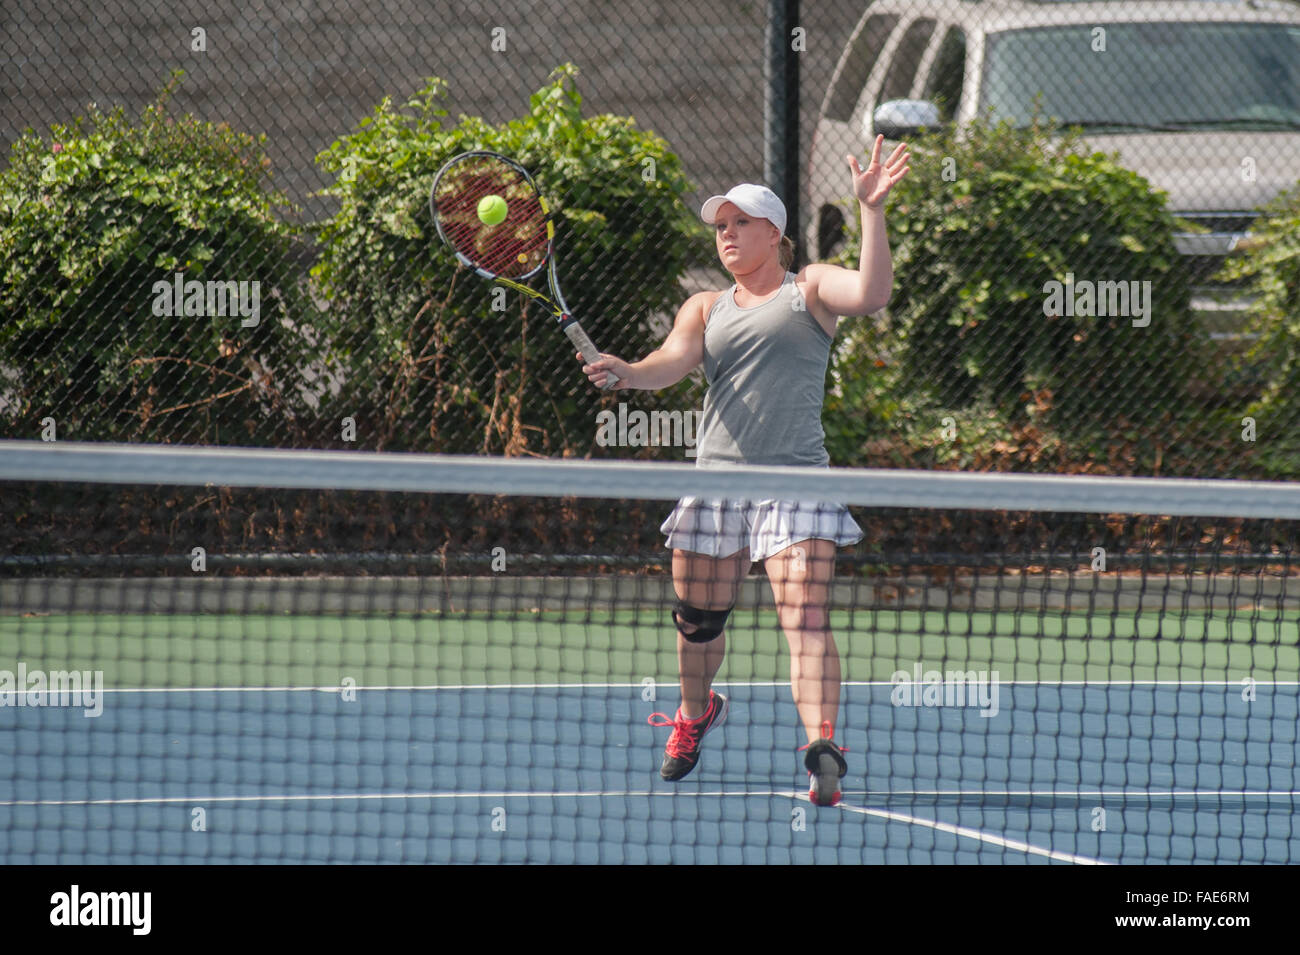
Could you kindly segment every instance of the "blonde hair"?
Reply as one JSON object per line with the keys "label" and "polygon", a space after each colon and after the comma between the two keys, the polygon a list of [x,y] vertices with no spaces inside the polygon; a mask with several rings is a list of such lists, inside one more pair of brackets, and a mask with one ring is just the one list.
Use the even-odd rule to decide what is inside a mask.
{"label": "blonde hair", "polygon": [[787,236],[782,236],[779,247],[779,261],[781,266],[784,270],[789,271],[794,262],[795,252],[794,244],[791,238]]}

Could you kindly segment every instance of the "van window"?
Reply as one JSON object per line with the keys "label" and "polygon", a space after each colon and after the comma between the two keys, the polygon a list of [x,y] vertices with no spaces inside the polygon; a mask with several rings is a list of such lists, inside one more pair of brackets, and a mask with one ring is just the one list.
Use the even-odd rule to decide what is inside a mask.
{"label": "van window", "polygon": [[920,62],[936,25],[935,19],[924,18],[914,21],[907,29],[891,61],[880,102],[909,97]]}
{"label": "van window", "polygon": [[960,102],[964,78],[966,50],[966,40],[962,29],[955,27],[949,29],[944,37],[929,75],[923,94],[923,98],[939,104],[942,119],[946,122],[951,122]]}
{"label": "van window", "polygon": [[992,107],[999,118],[1027,125],[1040,96],[1043,115],[1096,132],[1107,127],[1132,128],[1136,123],[1163,129],[1286,130],[1300,128],[1300,31],[1279,23],[1208,23],[1110,24],[1105,26],[1106,53],[1095,52],[1099,27],[1083,26],[1017,30],[991,35],[987,44],[982,106]]}
{"label": "van window", "polygon": [[899,17],[895,14],[875,14],[868,18],[862,29],[854,39],[841,73],[835,83],[830,95],[825,113],[827,119],[848,123],[852,121],[854,110],[873,69],[888,38],[897,24]]}

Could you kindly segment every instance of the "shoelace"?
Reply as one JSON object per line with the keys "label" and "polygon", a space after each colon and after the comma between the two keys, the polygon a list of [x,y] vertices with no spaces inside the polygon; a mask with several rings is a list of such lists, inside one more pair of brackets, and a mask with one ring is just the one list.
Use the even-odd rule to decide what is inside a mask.
{"label": "shoelace", "polygon": [[699,728],[703,726],[703,717],[692,726],[685,721],[672,718],[662,713],[652,713],[646,722],[652,727],[673,727],[673,732],[670,736],[664,751],[673,758],[678,758],[698,747],[699,739]]}
{"label": "shoelace", "polygon": [[[830,721],[823,721],[821,728],[821,738],[825,740],[833,742],[833,728]],[[798,752],[805,751],[814,744],[811,742],[798,748]],[[849,748],[835,743],[834,745],[842,752],[850,752]]]}

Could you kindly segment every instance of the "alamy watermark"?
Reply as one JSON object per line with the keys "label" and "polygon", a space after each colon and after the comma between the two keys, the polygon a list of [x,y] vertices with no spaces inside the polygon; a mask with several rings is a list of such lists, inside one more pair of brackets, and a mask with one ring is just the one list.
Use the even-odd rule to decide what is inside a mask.
{"label": "alamy watermark", "polygon": [[597,429],[596,440],[600,447],[683,447],[687,458],[696,457],[696,443],[701,412],[694,410],[683,412],[629,410],[625,402],[619,402],[617,413],[608,409],[600,411],[596,418]]}
{"label": "alamy watermark", "polygon": [[72,884],[68,892],[56,892],[50,898],[51,909],[49,919],[51,925],[62,927],[98,927],[111,926],[131,928],[133,934],[138,936],[151,934],[152,893],[147,891],[96,892],[83,890],[78,884]]}
{"label": "alamy watermark", "polygon": [[981,717],[988,718],[996,716],[999,711],[1000,691],[1000,675],[998,671],[951,671],[923,670],[922,664],[917,662],[911,672],[900,670],[891,675],[891,703],[897,707],[979,707]]}
{"label": "alamy watermark", "polygon": [[38,669],[28,669],[25,663],[19,662],[17,671],[0,669],[0,707],[79,707],[85,710],[83,717],[96,718],[103,713],[103,671],[46,671]]}
{"label": "alamy watermark", "polygon": [[256,327],[260,321],[260,281],[209,280],[205,282],[194,279],[186,281],[182,272],[176,272],[172,281],[160,280],[154,283],[152,290],[154,297],[152,309],[154,315],[160,317],[241,317],[241,327]]}
{"label": "alamy watermark", "polygon": [[1085,279],[1077,281],[1073,272],[1066,274],[1064,283],[1054,280],[1046,282],[1042,289],[1046,296],[1043,305],[1043,314],[1050,317],[1118,317],[1131,318],[1133,327],[1144,328],[1150,325],[1152,302],[1151,281],[1096,281]]}

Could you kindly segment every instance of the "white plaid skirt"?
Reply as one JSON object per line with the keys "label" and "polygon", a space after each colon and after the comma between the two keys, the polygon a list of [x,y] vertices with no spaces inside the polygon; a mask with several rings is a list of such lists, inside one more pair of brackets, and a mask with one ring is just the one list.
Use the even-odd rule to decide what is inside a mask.
{"label": "white plaid skirt", "polygon": [[727,557],[747,547],[753,561],[760,561],[798,542],[811,539],[831,540],[839,547],[854,544],[862,540],[863,532],[844,506],[838,504],[781,500],[742,500],[684,497],[661,526],[661,532],[667,535],[667,547],[715,557]]}

